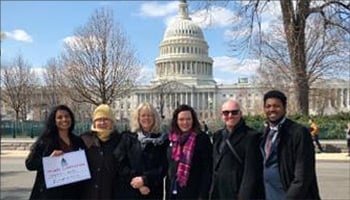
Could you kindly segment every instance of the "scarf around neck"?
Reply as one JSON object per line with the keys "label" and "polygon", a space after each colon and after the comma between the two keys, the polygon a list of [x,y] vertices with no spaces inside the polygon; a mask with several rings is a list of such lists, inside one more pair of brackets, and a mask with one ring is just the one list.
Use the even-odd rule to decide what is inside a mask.
{"label": "scarf around neck", "polygon": [[176,179],[180,186],[183,187],[187,185],[189,174],[191,168],[192,160],[195,144],[196,139],[196,135],[193,131],[186,133],[181,134],[181,135],[173,131],[169,135],[169,139],[172,145],[172,159],[176,161],[178,163],[177,168],[176,175],[177,179]]}
{"label": "scarf around neck", "polygon": [[92,125],[91,130],[92,131],[95,133],[96,133],[96,135],[101,141],[105,142],[109,140],[111,132],[112,132],[112,130],[106,129],[102,129],[94,128]]}

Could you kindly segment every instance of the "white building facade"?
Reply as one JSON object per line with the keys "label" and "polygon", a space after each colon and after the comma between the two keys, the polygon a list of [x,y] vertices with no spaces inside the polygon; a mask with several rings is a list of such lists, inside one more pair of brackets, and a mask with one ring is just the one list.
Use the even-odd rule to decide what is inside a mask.
{"label": "white building facade", "polygon": [[[179,104],[190,104],[196,111],[200,119],[215,118],[220,105],[227,99],[235,99],[239,101],[245,114],[261,114],[263,102],[262,103],[263,94],[270,88],[263,88],[245,81],[236,84],[226,85],[216,83],[213,77],[213,60],[208,54],[209,45],[207,43],[200,27],[193,22],[189,16],[187,4],[184,0],[179,3],[179,11],[178,18],[174,21],[166,28],[163,39],[159,46],[160,55],[155,59],[156,67],[156,76],[148,86],[140,86],[134,89],[128,97],[118,100],[114,106],[117,113],[117,118],[129,118],[130,112],[141,103],[146,101],[151,103],[167,118],[171,118],[173,112]],[[318,88],[312,88],[309,94],[314,94],[320,91],[331,91],[333,95],[332,98],[324,97],[320,103],[321,95],[318,99],[315,95],[310,99],[310,114],[320,114],[322,109],[327,114],[333,114],[341,111],[346,112],[350,111],[350,82],[348,81],[339,81],[330,85],[324,84],[317,84]]]}

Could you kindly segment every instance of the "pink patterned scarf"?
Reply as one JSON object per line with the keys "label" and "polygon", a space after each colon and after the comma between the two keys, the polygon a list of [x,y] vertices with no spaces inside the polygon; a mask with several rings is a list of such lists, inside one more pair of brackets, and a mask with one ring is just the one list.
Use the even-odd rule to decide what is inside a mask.
{"label": "pink patterned scarf", "polygon": [[189,175],[195,144],[196,138],[196,134],[192,131],[188,133],[178,134],[175,132],[171,132],[169,135],[169,139],[172,144],[172,159],[178,162],[176,177],[177,175],[177,181],[181,187],[182,187],[186,186]]}

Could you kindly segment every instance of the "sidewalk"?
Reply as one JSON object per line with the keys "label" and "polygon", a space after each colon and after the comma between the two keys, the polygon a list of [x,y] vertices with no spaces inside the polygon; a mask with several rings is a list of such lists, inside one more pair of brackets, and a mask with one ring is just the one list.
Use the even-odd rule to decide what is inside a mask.
{"label": "sidewalk", "polygon": [[[321,161],[342,161],[347,162],[345,161],[350,161],[350,155],[349,157],[347,153],[316,153],[316,160]],[[29,152],[28,150],[1,150],[1,158],[5,158],[3,157],[10,158],[8,157],[17,158],[24,158],[28,156]]]}
{"label": "sidewalk", "polygon": [[4,157],[9,158],[9,157],[16,158],[24,158],[28,156],[29,152],[28,150],[1,150],[1,154],[0,155],[2,159]]}
{"label": "sidewalk", "polygon": [[[350,156],[346,156],[348,155],[344,151],[346,148],[346,141],[344,140],[320,140],[321,144],[323,145],[330,144],[334,145],[343,149],[343,153],[316,153],[316,160],[323,161],[350,161]],[[24,150],[30,148],[23,148],[15,150],[12,150],[4,148],[1,148],[1,158],[4,157],[13,157],[24,158],[29,154],[29,150]],[[34,139],[28,138],[15,138],[17,139],[9,138],[1,138],[2,147],[5,143],[10,144],[20,143],[25,144],[30,146],[36,139],[35,137]]]}
{"label": "sidewalk", "polygon": [[349,163],[350,159],[350,156],[348,156],[348,153],[343,152],[341,153],[316,153],[316,160],[321,161],[348,161]]}

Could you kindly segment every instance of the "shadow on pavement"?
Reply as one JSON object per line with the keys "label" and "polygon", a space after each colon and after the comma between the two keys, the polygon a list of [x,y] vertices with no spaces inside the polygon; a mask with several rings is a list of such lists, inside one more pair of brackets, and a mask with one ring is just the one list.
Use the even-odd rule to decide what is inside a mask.
{"label": "shadow on pavement", "polygon": [[0,197],[1,200],[25,200],[29,199],[29,194],[30,196],[31,189],[25,188],[21,188],[18,187],[14,188],[1,188],[1,192]]}
{"label": "shadow on pavement", "polygon": [[24,172],[16,171],[9,171],[5,172],[2,172],[0,173],[1,177],[14,176],[22,173]]}

